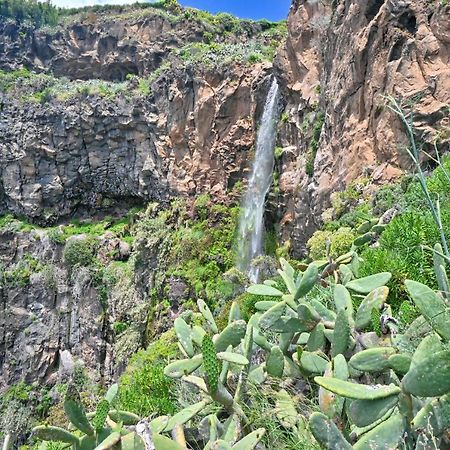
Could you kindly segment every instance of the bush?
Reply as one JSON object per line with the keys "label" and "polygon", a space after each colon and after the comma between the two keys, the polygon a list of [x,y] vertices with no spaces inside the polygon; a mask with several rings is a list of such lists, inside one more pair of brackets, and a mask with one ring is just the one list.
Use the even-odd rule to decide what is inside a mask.
{"label": "bush", "polygon": [[208,67],[222,67],[237,62],[253,64],[263,61],[272,61],[275,54],[276,47],[262,45],[257,42],[251,41],[244,44],[214,43],[209,44],[201,43],[188,44],[178,51],[181,60],[187,65],[202,65]]}
{"label": "bush", "polygon": [[64,262],[72,269],[76,266],[86,267],[94,263],[98,243],[94,236],[82,236],[70,239],[66,243],[63,253]]}
{"label": "bush", "polygon": [[30,276],[34,273],[40,272],[43,268],[42,264],[36,259],[30,255],[25,255],[14,267],[8,270],[4,271],[3,276],[5,285],[11,288],[16,287],[24,287],[28,285],[30,280]]}
{"label": "bush", "polygon": [[10,387],[0,394],[0,428],[1,432],[12,433],[13,440],[17,447],[22,443],[29,434],[31,428],[36,420],[42,420],[47,414],[51,403],[51,399],[48,393],[48,389],[44,387],[39,388],[29,385],[22,380],[10,386]]}
{"label": "bush", "polygon": [[[404,193],[403,188],[401,183],[396,183],[394,184],[388,184],[383,186],[378,189],[374,196],[372,200],[372,208],[374,216],[380,216],[384,213],[391,208],[399,206],[399,200],[404,199]],[[401,209],[404,209],[405,205],[403,204]]]}
{"label": "bush", "polygon": [[335,258],[346,253],[350,250],[356,235],[349,227],[342,227],[335,231],[318,231],[308,240],[307,245],[310,251],[310,257],[314,260],[319,260],[327,257],[327,244],[329,241],[330,249],[330,257]]}
{"label": "bush", "polygon": [[0,16],[1,16],[13,19],[19,23],[23,23],[28,22],[35,26],[51,25],[55,25],[58,23],[59,13],[58,9],[51,4],[50,1],[41,2],[37,0],[8,0],[0,2]]}
{"label": "bush", "polygon": [[244,320],[248,321],[253,314],[257,312],[255,306],[258,302],[267,300],[267,297],[245,293],[236,299],[236,301],[240,307],[242,316]]}
{"label": "bush", "polygon": [[[294,428],[287,426],[279,421],[273,403],[276,396],[276,391],[266,387],[252,385],[249,390],[251,400],[244,409],[253,428],[263,427],[267,430],[263,439],[264,448],[270,449],[287,450],[320,450],[320,446],[317,443],[307,427],[300,433]],[[309,405],[304,401],[301,406],[303,411],[308,414],[318,407],[312,404]],[[294,395],[295,391],[289,394]]]}
{"label": "bush", "polygon": [[164,367],[167,360],[176,356],[179,351],[174,339],[174,333],[171,331],[160,336],[160,338],[149,346],[146,350],[142,350],[136,353],[132,358],[125,372],[121,377],[119,381],[120,388],[119,393],[119,408],[130,411],[142,416],[149,416],[156,413],[161,415],[172,414],[176,411],[176,400],[173,392],[174,382],[163,374]]}
{"label": "bush", "polygon": [[207,194],[202,194],[196,198],[194,205],[196,209],[197,214],[201,220],[203,220],[207,219],[209,212],[208,205],[211,201],[211,197]]}

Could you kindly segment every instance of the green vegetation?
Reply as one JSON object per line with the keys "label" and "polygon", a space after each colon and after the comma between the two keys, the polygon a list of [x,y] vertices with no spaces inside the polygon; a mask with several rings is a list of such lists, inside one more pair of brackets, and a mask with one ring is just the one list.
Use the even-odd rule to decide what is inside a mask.
{"label": "green vegetation", "polygon": [[313,125],[312,135],[309,146],[309,150],[306,158],[305,169],[307,175],[311,177],[314,175],[314,165],[318,149],[320,136],[322,131],[323,126],[325,122],[325,114],[322,112],[318,112]]}
{"label": "green vegetation", "polygon": [[201,65],[207,67],[222,67],[230,64],[234,62],[245,62],[251,64],[266,61],[272,61],[277,47],[263,45],[258,42],[251,42],[243,44],[213,43],[209,44],[201,43],[189,44],[177,51],[181,59],[186,65]]}
{"label": "green vegetation", "polygon": [[30,72],[27,68],[9,72],[0,71],[0,91],[15,97],[23,103],[36,103],[43,104],[53,101],[64,102],[85,96],[96,96],[108,99],[114,99],[120,95],[128,97],[139,96],[142,92],[142,88],[139,84],[130,86],[131,83],[109,82],[102,80],[72,81],[65,77],[57,78],[47,74]]}
{"label": "green vegetation", "polygon": [[126,216],[120,219],[115,219],[111,217],[107,217],[101,221],[82,221],[74,219],[69,224],[43,229],[55,243],[64,244],[71,236],[87,235],[93,238],[101,236],[108,232],[128,242],[132,242],[131,227],[134,220],[140,209],[132,209]]}
{"label": "green vegetation", "polygon": [[141,350],[133,356],[125,372],[119,380],[120,388],[118,403],[118,408],[130,411],[141,416],[173,414],[176,410],[176,401],[174,389],[174,382],[163,374],[164,367],[168,360],[178,356],[178,348],[175,341],[173,333],[169,332],[162,335],[145,350]]}
{"label": "green vegetation", "polygon": [[354,231],[348,227],[342,227],[335,231],[327,231],[327,230],[315,232],[308,242],[307,245],[309,249],[309,254],[312,259],[317,260],[326,258],[328,253],[333,258],[335,258],[342,254],[347,253],[351,248],[356,236]]}
{"label": "green vegetation", "polygon": [[[266,430],[262,442],[267,449],[291,450],[319,450],[320,446],[316,443],[309,430],[306,423],[302,423],[300,428],[302,432],[297,432],[289,422],[280,422],[279,414],[272,404],[277,397],[277,391],[269,387],[262,389],[257,385],[249,384],[249,397],[251,400],[248,405],[244,405],[244,410],[247,415],[249,421],[255,429],[262,428]],[[317,405],[310,404],[306,400],[301,406],[304,411],[309,413],[317,409]],[[290,391],[287,395],[295,399],[295,391]]]}
{"label": "green vegetation", "polygon": [[[310,263],[303,271],[295,270],[287,261],[280,259],[280,281],[254,285],[247,289],[248,294],[264,299],[255,304],[257,312],[245,321],[238,303],[234,301],[228,313],[228,324],[221,331],[205,301],[197,300],[197,310],[176,319],[174,329],[182,355],[165,366],[164,374],[202,396],[193,396],[189,405],[170,417],[155,417],[150,422],[155,450],[178,449],[191,437],[184,432],[184,425],[196,428],[206,425],[207,433],[195,442],[196,448],[210,448],[219,437],[221,445],[243,445],[235,448],[253,449],[261,441],[269,448],[275,447],[289,450],[322,448],[326,449],[381,448],[387,444],[394,449],[408,441],[414,446],[425,439],[435,441],[438,449],[450,424],[447,413],[450,372],[448,343],[450,339],[450,310],[443,297],[424,285],[407,280],[407,290],[414,302],[421,326],[415,322],[399,330],[396,321],[382,319],[393,314],[387,301],[391,274],[386,272],[363,278],[356,276],[358,256],[354,250],[333,260],[328,271],[320,271],[321,263]],[[82,434],[102,436],[110,441],[125,443],[133,429],[126,427],[138,423],[140,417],[129,412],[119,412],[109,398],[112,386],[106,396],[100,421],[98,405],[93,419],[89,420],[71,388],[66,396],[66,413]],[[166,341],[160,348],[151,347],[147,354],[138,356],[137,381],[144,375],[144,384],[153,385],[156,380],[141,370],[157,355],[174,358],[175,347],[169,348]],[[80,437],[56,427],[41,426],[35,428],[35,435],[47,440],[61,440],[70,444]],[[311,382],[310,398],[298,398],[299,391],[289,380],[301,377]],[[436,268],[441,292],[448,296],[448,280],[444,270],[445,260],[439,256]],[[331,302],[324,303],[315,293],[317,284],[327,284],[331,294]],[[122,418],[120,433],[105,426],[106,416]],[[367,224],[362,231],[373,232],[375,226]],[[419,341],[425,323],[426,338]],[[138,439],[132,448],[143,448]],[[402,308],[402,314],[411,314],[411,310]],[[356,336],[362,345],[356,345]],[[374,328],[376,333],[366,332]]]}
{"label": "green vegetation", "polygon": [[16,218],[10,214],[0,216],[0,229],[3,229],[18,232],[30,232],[34,230],[38,233],[44,233],[48,235],[52,241],[58,244],[64,244],[68,238],[85,234],[91,237],[99,237],[103,235],[107,232],[112,234],[131,244],[133,240],[131,233],[132,224],[140,209],[134,207],[125,217],[118,219],[107,217],[101,221],[82,221],[75,219],[68,224],[45,228],[29,223],[26,219]]}
{"label": "green vegetation", "polygon": [[25,383],[23,380],[9,387],[9,388],[0,394],[0,431],[7,435],[8,434],[15,436],[26,436],[33,424],[43,419],[47,416],[51,403],[51,399],[48,388],[37,388]]}
{"label": "green vegetation", "polygon": [[70,269],[77,267],[84,267],[93,264],[98,246],[97,240],[91,236],[87,236],[85,237],[81,236],[67,241],[65,246],[63,256],[65,262]]}
{"label": "green vegetation", "polygon": [[50,1],[40,2],[36,0],[5,0],[0,3],[0,16],[13,20],[17,22],[39,27],[44,25],[48,25],[52,26],[57,24],[59,13],[58,9],[53,6]]}
{"label": "green vegetation", "polygon": [[[100,443],[105,450],[111,448],[117,444],[137,449],[143,448],[143,444],[137,445],[139,438],[134,431],[129,430],[126,425],[137,425],[139,417],[129,412],[119,410],[115,408],[118,389],[117,384],[110,387],[103,399],[97,402],[95,409],[91,414],[87,414],[81,400],[80,394],[75,385],[71,384],[67,389],[64,402],[64,409],[67,420],[72,426],[70,431],[61,427],[46,424],[35,427],[32,432],[36,438],[43,442],[44,448],[48,448],[47,441],[51,442],[68,444],[76,448],[91,450],[97,449]],[[112,423],[118,424],[111,428]]]}
{"label": "green vegetation", "polygon": [[30,255],[26,255],[14,266],[8,270],[0,270],[0,274],[1,278],[0,282],[0,286],[2,285],[8,288],[24,287],[28,285],[30,280],[30,276],[34,273],[41,272],[45,267],[35,258]]}
{"label": "green vegetation", "polygon": [[[185,203],[181,201],[174,202],[169,210],[162,211],[158,213],[150,212],[150,216],[140,221],[137,236],[138,241],[147,240],[158,244],[162,250],[161,259],[161,268],[166,277],[173,277],[181,279],[188,284],[187,292],[195,298],[204,297],[213,308],[221,306],[232,297],[234,290],[233,283],[222,276],[233,267],[234,261],[233,244],[239,211],[239,207],[235,205],[230,206],[209,203],[209,196],[201,195],[195,202],[196,218],[189,218]],[[162,299],[166,298],[168,286],[163,283],[155,288],[153,295],[155,305],[161,303]],[[138,255],[137,264],[146,264]]]}
{"label": "green vegetation", "polygon": [[[389,300],[396,312],[407,297],[405,279],[411,279],[437,289],[437,283],[433,258],[433,252],[428,250],[443,238],[428,207],[429,203],[420,181],[409,176],[394,184],[383,186],[373,197],[363,193],[370,188],[368,179],[361,179],[354,182],[344,191],[333,197],[333,220],[326,222],[324,231],[317,232],[310,242],[323,250],[323,238],[321,243],[317,238],[329,236],[341,227],[351,226],[354,231],[365,222],[371,220],[389,211],[395,216],[385,227],[379,239],[370,239],[360,249],[361,262],[359,272],[362,277],[385,271],[392,273],[392,280],[388,285],[390,289]],[[440,201],[440,218],[442,225],[443,236],[448,240],[450,236],[450,209],[449,204],[450,180],[446,175],[450,170],[450,157],[444,157],[440,164],[426,179],[426,186],[432,201]]]}

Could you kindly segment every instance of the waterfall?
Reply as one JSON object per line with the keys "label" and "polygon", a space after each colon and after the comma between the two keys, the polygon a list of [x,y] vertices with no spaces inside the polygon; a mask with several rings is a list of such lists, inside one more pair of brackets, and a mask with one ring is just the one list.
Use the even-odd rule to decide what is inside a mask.
{"label": "waterfall", "polygon": [[255,158],[248,184],[247,191],[243,200],[239,226],[237,250],[237,265],[238,269],[249,276],[252,281],[258,281],[258,269],[251,267],[251,262],[254,258],[263,254],[264,213],[265,207],[265,199],[271,185],[274,162],[274,150],[276,139],[278,112],[278,83],[274,78],[267,96],[261,121],[257,136]]}

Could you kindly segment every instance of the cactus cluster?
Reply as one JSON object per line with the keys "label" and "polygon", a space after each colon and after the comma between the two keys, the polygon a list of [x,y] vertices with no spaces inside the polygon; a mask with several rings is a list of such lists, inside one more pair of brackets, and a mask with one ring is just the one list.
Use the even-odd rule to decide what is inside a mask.
{"label": "cactus cluster", "polygon": [[[309,421],[310,428],[318,442],[326,449],[385,449],[390,448],[421,449],[435,449],[448,444],[448,430],[450,426],[450,349],[450,309],[448,303],[449,284],[440,248],[435,246],[435,266],[440,292],[436,292],[420,283],[407,280],[405,284],[414,307],[403,309],[416,311],[420,316],[400,334],[387,301],[389,290],[386,286],[391,276],[388,272],[357,279],[357,253],[343,257],[320,281],[332,287],[334,304],[330,309],[313,299],[309,301],[304,298],[312,284],[307,280],[320,278],[316,263],[311,264],[305,272],[297,275],[287,262],[282,260],[280,273],[288,290],[288,295],[276,290],[270,281],[248,288],[251,293],[269,296],[273,299],[256,304],[259,311],[252,320],[259,335],[270,330],[280,334],[278,348],[282,349],[284,361],[278,361],[278,371],[271,370],[267,373],[285,377],[300,376],[312,376],[319,387],[319,404],[322,412],[312,414]],[[426,322],[428,326],[426,338],[411,352],[411,337],[416,335]],[[266,366],[273,358],[273,348],[267,348]],[[355,296],[362,298],[357,311],[353,309]],[[369,326],[375,332],[366,332]],[[349,424],[344,431],[342,423]]]}
{"label": "cactus cluster", "polygon": [[134,427],[141,419],[137,416],[129,412],[113,409],[115,399],[118,392],[118,385],[116,384],[109,388],[105,396],[97,405],[95,412],[86,413],[80,399],[79,393],[74,385],[69,385],[64,402],[64,411],[71,425],[69,430],[54,426],[42,425],[33,428],[33,435],[44,442],[43,448],[51,447],[50,443],[55,442],[64,443],[76,450],[105,450],[119,447],[128,450],[145,450],[142,441],[134,431]]}
{"label": "cactus cluster", "polygon": [[[135,450],[173,450],[186,449],[186,440],[183,426],[195,416],[205,409],[209,402],[203,401],[184,409],[172,417],[164,416],[158,417],[152,420],[143,419],[132,413],[111,408],[117,393],[118,387],[116,383],[108,391],[105,397],[97,405],[95,412],[86,413],[82,405],[77,391],[73,386],[69,386],[64,405],[66,415],[71,425],[68,430],[55,426],[41,425],[34,428],[33,433],[35,437],[43,441],[39,449],[52,448],[52,443],[56,442],[65,444],[75,450],[105,450],[112,449]],[[205,417],[200,424],[199,428],[203,430],[207,444],[204,450],[240,450],[253,449],[263,437],[265,430],[261,429],[255,430],[240,439],[241,427],[239,417],[235,415],[231,416],[224,424],[219,423],[217,416],[212,414]],[[164,433],[171,433],[173,439],[167,437]]]}

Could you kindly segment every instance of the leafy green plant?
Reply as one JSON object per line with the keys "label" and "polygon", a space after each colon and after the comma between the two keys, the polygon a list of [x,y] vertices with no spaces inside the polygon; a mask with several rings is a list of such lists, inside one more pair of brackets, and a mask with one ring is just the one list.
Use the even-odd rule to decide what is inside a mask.
{"label": "leafy green plant", "polygon": [[173,414],[176,410],[176,405],[174,393],[174,382],[163,374],[165,362],[170,358],[176,357],[178,349],[171,333],[169,332],[160,336],[158,340],[153,343],[145,350],[141,350],[132,357],[124,373],[120,378],[119,383],[120,387],[118,399],[118,407],[144,417],[156,414],[162,415],[167,414]]}
{"label": "leafy green plant", "polygon": [[84,237],[77,237],[67,241],[63,253],[64,260],[68,267],[72,269],[76,266],[88,266],[93,264],[98,244],[96,238],[89,236]]}
{"label": "leafy green plant", "polygon": [[395,98],[388,96],[388,108],[394,112],[401,120],[405,128],[410,144],[410,148],[405,148],[415,168],[420,186],[427,202],[427,204],[439,233],[441,244],[446,257],[450,262],[450,253],[443,225],[440,209],[440,200],[433,201],[427,182],[426,177],[420,162],[420,151],[415,139],[413,121],[414,119],[412,111],[407,115]]}
{"label": "leafy green plant", "polygon": [[[229,312],[228,325],[220,332],[211,312],[203,301],[198,301],[198,308],[202,315],[203,327],[196,321],[189,325],[183,318],[176,318],[175,328],[184,358],[169,364],[164,370],[167,375],[194,386],[205,395],[208,402],[203,408],[213,401],[230,417],[234,417],[247,426],[252,426],[243,406],[247,397],[248,382],[261,386],[270,378],[294,377],[306,374],[322,373],[327,366],[326,342],[331,341],[331,352],[335,356],[345,353],[355,344],[351,334],[365,329],[371,323],[373,307],[381,310],[389,290],[383,285],[391,279],[388,273],[362,279],[356,279],[348,273],[351,269],[342,269],[336,273],[350,290],[366,295],[353,320],[352,303],[349,291],[342,285],[336,290],[338,315],[317,302],[310,303],[305,299],[319,280],[319,267],[313,263],[302,272],[296,272],[285,260],[281,260],[280,275],[283,281],[283,290],[278,290],[276,281],[248,287],[248,294],[269,298],[255,303],[256,312],[245,322],[238,303],[234,302]],[[296,411],[289,394],[282,392],[280,400],[291,412],[289,417],[293,434],[301,434],[304,429],[301,417]],[[265,355],[265,362],[252,364],[252,354],[258,347]],[[342,263],[351,263],[355,256],[353,252],[340,259]],[[237,385],[233,386],[229,380],[237,370]],[[300,352],[299,342],[307,343],[307,347]],[[332,333],[325,332],[327,328],[335,329]],[[202,413],[208,414],[208,409]]]}

